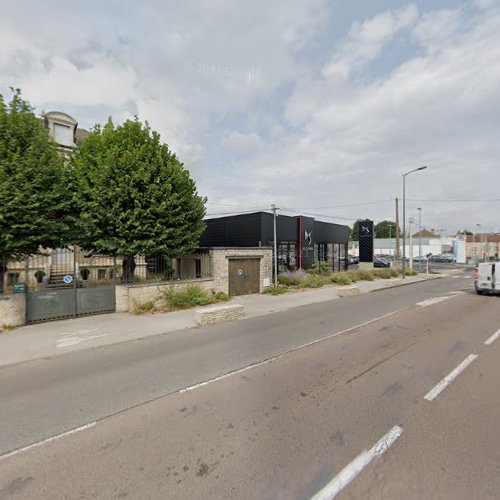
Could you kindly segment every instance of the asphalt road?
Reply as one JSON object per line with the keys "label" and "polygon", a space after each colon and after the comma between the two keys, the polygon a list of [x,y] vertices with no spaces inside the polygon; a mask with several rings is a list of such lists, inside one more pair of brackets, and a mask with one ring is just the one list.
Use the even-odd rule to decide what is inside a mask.
{"label": "asphalt road", "polygon": [[[0,498],[309,498],[324,487],[336,488],[340,470],[352,475],[353,466],[371,458],[341,494],[355,498],[493,498],[500,489],[500,434],[495,427],[500,415],[498,388],[500,341],[483,344],[500,326],[499,299],[470,294],[470,281],[461,277],[412,285],[340,301],[324,303],[208,329],[163,336],[0,369],[0,454]],[[479,356],[453,382],[431,401],[423,398],[439,381],[472,354]],[[399,434],[392,445],[370,448],[394,427]],[[396,314],[338,336],[331,335],[392,312]],[[5,453],[53,436],[57,439],[9,455]],[[57,437],[61,432],[87,424],[91,425],[74,434]],[[195,385],[223,374],[231,374],[206,385]],[[329,337],[304,348],[300,345]]]}

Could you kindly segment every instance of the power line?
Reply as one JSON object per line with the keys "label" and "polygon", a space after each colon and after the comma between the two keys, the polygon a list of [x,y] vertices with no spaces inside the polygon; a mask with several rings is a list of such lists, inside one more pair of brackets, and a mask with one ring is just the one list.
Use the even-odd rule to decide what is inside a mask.
{"label": "power line", "polygon": [[411,201],[432,202],[499,202],[500,198],[486,199],[423,199],[411,198],[407,198],[407,200]]}

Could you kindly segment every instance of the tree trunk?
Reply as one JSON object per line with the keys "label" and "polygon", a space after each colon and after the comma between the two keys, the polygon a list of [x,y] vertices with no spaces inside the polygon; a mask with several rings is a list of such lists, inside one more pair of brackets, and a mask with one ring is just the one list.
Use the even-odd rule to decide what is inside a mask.
{"label": "tree trunk", "polygon": [[122,281],[128,283],[133,282],[134,277],[134,273],[136,265],[134,255],[130,256],[124,256],[123,260],[122,269]]}
{"label": "tree trunk", "polygon": [[4,291],[4,277],[6,266],[6,261],[1,256],[0,258],[0,293],[1,295]]}

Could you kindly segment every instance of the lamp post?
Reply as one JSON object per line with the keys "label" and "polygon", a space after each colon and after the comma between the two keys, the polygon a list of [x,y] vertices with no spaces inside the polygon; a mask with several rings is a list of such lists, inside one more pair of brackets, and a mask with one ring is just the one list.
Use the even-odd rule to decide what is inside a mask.
{"label": "lamp post", "polygon": [[482,244],[482,238],[483,238],[481,233],[481,229],[482,227],[480,223],[478,223],[475,225],[479,228],[480,234],[480,242],[479,240],[480,245],[479,246],[480,250],[479,255],[477,259],[478,264],[480,260],[481,260]]}
{"label": "lamp post", "polygon": [[273,214],[274,250],[274,287],[277,288],[278,286],[278,254],[277,233],[277,225],[276,221],[277,215],[277,211],[280,209],[274,204],[272,204],[271,207]]}
{"label": "lamp post", "polygon": [[419,213],[419,220],[418,224],[419,232],[418,244],[419,250],[419,270],[421,270],[421,266],[422,260],[421,262],[422,256],[422,252],[421,233],[422,229],[421,220],[422,209],[423,208],[419,207],[417,209]]}
{"label": "lamp post", "polygon": [[405,279],[406,275],[406,265],[405,261],[406,255],[406,206],[405,208],[406,201],[405,197],[406,185],[406,176],[414,172],[420,171],[428,168],[427,166],[423,166],[418,168],[414,169],[402,174],[403,180],[403,250],[402,273],[402,278]]}

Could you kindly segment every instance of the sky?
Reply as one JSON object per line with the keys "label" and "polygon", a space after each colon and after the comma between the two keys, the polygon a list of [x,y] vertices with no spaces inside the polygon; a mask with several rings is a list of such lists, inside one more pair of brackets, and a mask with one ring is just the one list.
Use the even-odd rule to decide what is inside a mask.
{"label": "sky", "polygon": [[402,174],[426,164],[428,169],[406,176],[407,218],[417,217],[417,207],[422,208],[422,226],[452,233],[458,229],[500,231],[500,0],[426,0],[410,2],[391,0],[258,0],[248,1],[90,0],[84,2],[19,0],[3,3],[0,24],[0,93],[8,95],[10,86],[19,87],[38,112],[60,110],[74,116],[80,127],[89,129],[111,116],[117,124],[135,115],[149,122],[190,171],[200,193],[208,198],[207,211],[210,216],[266,209],[274,202],[285,215],[314,214],[317,219],[349,224],[358,218],[395,219],[395,197],[402,197]]}

